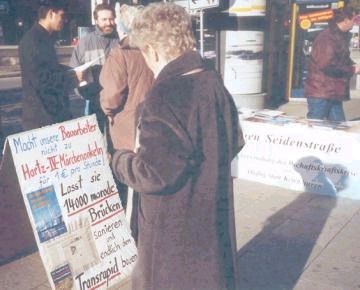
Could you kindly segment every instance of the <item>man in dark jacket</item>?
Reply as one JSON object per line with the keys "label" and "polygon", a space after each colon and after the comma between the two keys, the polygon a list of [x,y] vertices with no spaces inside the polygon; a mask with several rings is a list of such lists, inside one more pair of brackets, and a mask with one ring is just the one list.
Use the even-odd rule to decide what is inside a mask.
{"label": "man in dark jacket", "polygon": [[41,0],[38,12],[39,21],[24,35],[19,45],[19,56],[22,75],[22,84],[24,93],[23,112],[23,128],[26,130],[37,128],[70,119],[71,115],[68,96],[69,90],[74,88],[82,78],[82,72],[69,71],[69,67],[59,64],[54,46],[54,42],[53,33],[62,30],[64,22],[65,6],[64,2],[53,0]]}
{"label": "man in dark jacket", "polygon": [[119,38],[115,28],[115,12],[113,7],[104,3],[96,6],[93,13],[96,25],[95,27],[95,31],[91,32],[81,39],[73,52],[70,62],[70,66],[75,67],[91,61],[95,61],[93,65],[85,75],[86,85],[79,88],[79,93],[86,99],[85,116],[96,112],[96,114],[100,129],[103,129],[105,120],[105,116],[100,107],[99,96],[101,88],[99,84],[99,76],[102,65],[105,63],[105,59],[112,48],[119,45]]}
{"label": "man in dark jacket", "polygon": [[345,119],[342,102],[349,99],[349,85],[352,75],[360,72],[360,66],[355,64],[350,57],[348,32],[352,29],[357,12],[353,7],[346,7],[334,11],[334,16],[330,23],[328,28],[318,34],[313,44],[308,69],[309,73],[305,85],[305,94],[308,104],[308,112],[307,117],[310,119],[318,119],[336,121],[344,121]]}

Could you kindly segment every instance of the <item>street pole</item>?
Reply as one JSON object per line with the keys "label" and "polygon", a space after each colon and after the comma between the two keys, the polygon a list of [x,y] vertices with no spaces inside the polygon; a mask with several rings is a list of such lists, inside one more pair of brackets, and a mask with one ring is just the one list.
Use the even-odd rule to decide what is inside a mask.
{"label": "street pole", "polygon": [[199,18],[200,24],[200,53],[203,58],[204,55],[204,25],[203,21],[204,23],[203,16],[204,14],[203,9],[201,9],[199,10],[200,20]]}

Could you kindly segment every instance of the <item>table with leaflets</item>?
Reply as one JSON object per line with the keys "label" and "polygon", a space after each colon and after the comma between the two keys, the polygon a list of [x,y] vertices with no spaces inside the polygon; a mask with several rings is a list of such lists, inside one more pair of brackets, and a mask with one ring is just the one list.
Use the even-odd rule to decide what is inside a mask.
{"label": "table with leaflets", "polygon": [[360,122],[333,122],[307,119],[286,115],[278,111],[265,110],[255,111],[242,109],[239,113],[241,125],[245,141],[245,146],[232,163],[232,173],[235,177],[298,191],[303,191],[339,197],[343,197],[360,200]]}

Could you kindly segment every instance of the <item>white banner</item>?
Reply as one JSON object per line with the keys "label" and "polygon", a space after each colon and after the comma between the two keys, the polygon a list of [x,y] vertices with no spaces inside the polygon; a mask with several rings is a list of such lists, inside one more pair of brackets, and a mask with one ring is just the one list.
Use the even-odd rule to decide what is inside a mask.
{"label": "white banner", "polygon": [[334,124],[323,122],[294,120],[285,116],[280,116],[271,118],[253,117],[242,120],[241,124],[246,144],[233,163],[233,175],[237,177],[267,184],[295,190],[356,199],[360,199],[360,134],[341,124]]}
{"label": "white banner", "polygon": [[102,135],[98,127],[95,115],[93,115],[58,124],[9,136],[7,140],[10,146],[21,190],[38,246],[52,289],[106,289],[112,285],[116,284],[130,275],[137,257],[137,250],[131,235],[106,156],[106,150]]}

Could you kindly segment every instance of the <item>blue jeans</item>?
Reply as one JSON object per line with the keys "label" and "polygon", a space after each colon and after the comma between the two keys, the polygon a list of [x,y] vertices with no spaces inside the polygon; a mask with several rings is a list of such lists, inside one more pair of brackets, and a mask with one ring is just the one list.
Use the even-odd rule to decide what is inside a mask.
{"label": "blue jeans", "polygon": [[332,100],[323,99],[319,98],[308,97],[307,100],[308,105],[308,109],[307,118],[310,119],[315,119],[335,121],[345,121],[345,116],[342,101]]}

